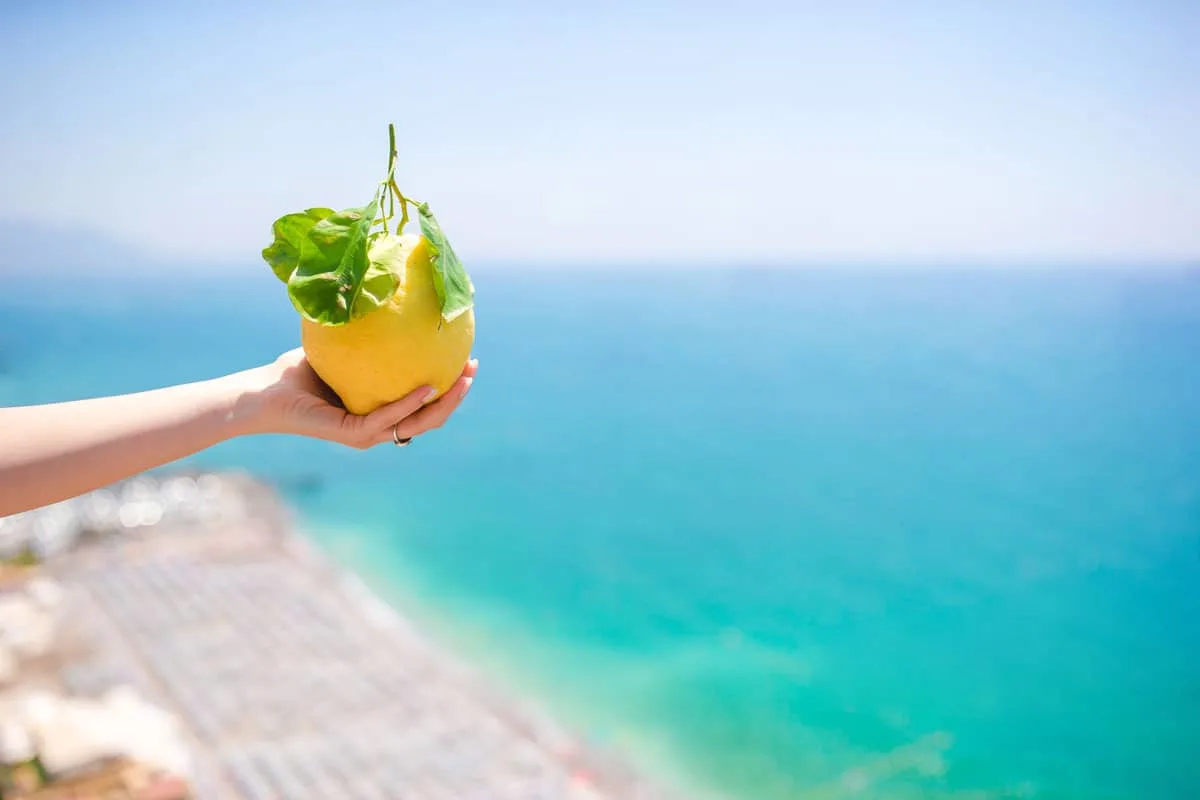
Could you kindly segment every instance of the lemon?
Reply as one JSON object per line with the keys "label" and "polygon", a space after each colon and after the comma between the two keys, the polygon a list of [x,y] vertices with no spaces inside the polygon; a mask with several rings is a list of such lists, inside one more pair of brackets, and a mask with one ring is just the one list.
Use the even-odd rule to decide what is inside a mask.
{"label": "lemon", "polygon": [[442,319],[442,309],[434,283],[429,244],[423,235],[403,234],[394,245],[400,248],[398,287],[385,304],[342,325],[326,325],[301,318],[301,343],[311,367],[336,393],[352,414],[366,414],[425,385],[434,386],[440,395],[451,388],[467,363],[474,342],[475,324],[473,309],[468,309],[449,322]]}

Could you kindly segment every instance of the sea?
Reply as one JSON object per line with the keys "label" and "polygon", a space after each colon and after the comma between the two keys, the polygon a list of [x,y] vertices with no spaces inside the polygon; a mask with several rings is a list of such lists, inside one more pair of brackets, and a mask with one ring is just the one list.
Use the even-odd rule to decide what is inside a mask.
{"label": "sea", "polygon": [[[274,483],[291,499],[306,535],[511,693],[540,704],[583,738],[684,789],[685,796],[772,800],[788,798],[1166,800],[1200,797],[1200,269],[1160,267],[734,266],[616,265],[474,268],[480,369],[472,394],[449,424],[402,449],[386,446],[363,452],[281,435],[235,440],[196,455],[181,465],[246,469]],[[298,344],[298,322],[281,285],[259,264],[236,269],[10,280],[0,294],[0,404],[39,403],[142,390],[255,366]]]}

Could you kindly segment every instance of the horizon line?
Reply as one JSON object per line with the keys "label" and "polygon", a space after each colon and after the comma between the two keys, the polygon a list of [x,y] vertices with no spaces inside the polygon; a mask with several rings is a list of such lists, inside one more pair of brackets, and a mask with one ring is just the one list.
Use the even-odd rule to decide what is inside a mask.
{"label": "horizon line", "polygon": [[[1141,271],[1167,272],[1200,270],[1200,256],[1184,258],[1142,257],[1067,257],[895,256],[822,256],[710,259],[613,257],[609,258],[553,257],[523,258],[474,258],[464,262],[469,272],[535,272],[571,270],[582,273],[611,272],[652,269],[665,272],[760,271],[893,271],[984,272],[1000,271],[1023,273],[1054,271],[1088,272]],[[60,275],[76,279],[138,277],[161,273],[175,279],[189,280],[217,274],[222,275],[259,273],[265,278],[275,279],[265,262],[248,260],[198,260],[161,258],[140,254],[117,267],[111,259],[103,259],[92,267],[56,265]],[[44,268],[51,263],[47,260],[37,265],[0,263],[0,276],[15,274],[30,268]]]}

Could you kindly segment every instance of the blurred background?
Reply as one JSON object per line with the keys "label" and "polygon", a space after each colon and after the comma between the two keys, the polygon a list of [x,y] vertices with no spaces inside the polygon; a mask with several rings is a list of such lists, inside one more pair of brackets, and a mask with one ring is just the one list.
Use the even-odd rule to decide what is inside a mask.
{"label": "blurred background", "polygon": [[431,204],[475,282],[480,379],[453,423],[404,450],[353,451],[284,437],[234,441],[190,459],[191,467],[245,469],[282,489],[311,540],[514,692],[538,698],[575,731],[680,787],[732,797],[1187,798],[1200,778],[1200,149],[1200,7],[1165,2],[639,3],[3,3],[0,18],[0,404],[51,402],[201,379],[265,362],[299,343],[297,315],[260,255],[276,216],[306,207],[363,205],[386,169],[386,123],[397,123],[400,187]]}

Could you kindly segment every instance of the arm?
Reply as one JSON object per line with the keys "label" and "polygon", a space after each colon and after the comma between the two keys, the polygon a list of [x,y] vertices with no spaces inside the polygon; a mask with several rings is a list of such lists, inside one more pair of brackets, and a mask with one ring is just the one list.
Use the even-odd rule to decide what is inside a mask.
{"label": "arm", "polygon": [[337,406],[298,350],[287,353],[272,364],[208,380],[144,392],[45,405],[0,409],[0,517],[73,497],[195,453],[236,436],[266,433],[305,435],[364,449],[393,439],[393,425],[399,437],[410,438],[440,426],[463,399],[474,377],[476,363],[470,362],[456,384],[437,401],[426,405],[431,390],[426,386],[365,416],[352,415]]}
{"label": "arm", "polygon": [[251,421],[238,403],[250,390],[250,372],[140,393],[45,405],[0,409],[0,515],[40,506],[80,494],[199,451],[247,430]]}

